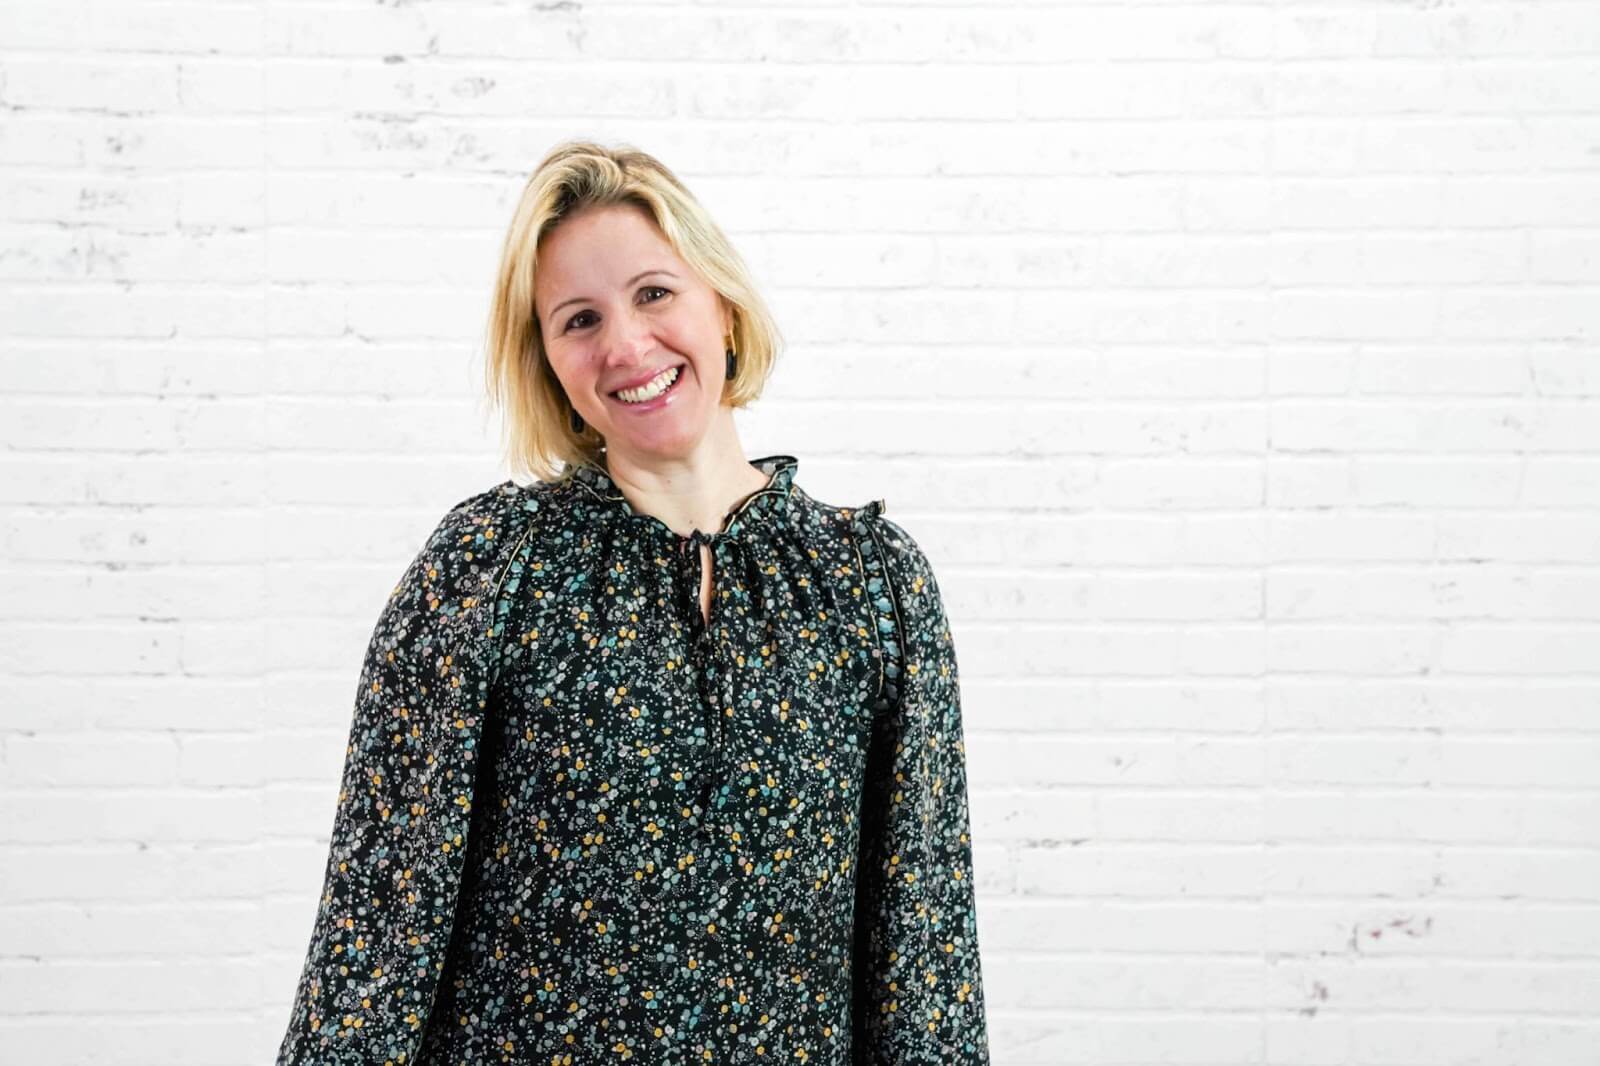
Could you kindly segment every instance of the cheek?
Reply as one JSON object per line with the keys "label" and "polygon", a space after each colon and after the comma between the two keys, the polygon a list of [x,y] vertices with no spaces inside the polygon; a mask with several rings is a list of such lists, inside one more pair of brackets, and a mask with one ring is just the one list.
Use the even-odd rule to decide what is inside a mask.
{"label": "cheek", "polygon": [[547,348],[546,357],[555,376],[569,390],[579,389],[587,382],[592,382],[594,377],[593,367],[581,347],[569,345],[558,345],[553,348]]}
{"label": "cheek", "polygon": [[570,372],[563,359],[560,355],[546,348],[545,353],[545,360],[548,365],[549,376],[554,378],[556,382],[564,387],[570,387],[571,377]]}

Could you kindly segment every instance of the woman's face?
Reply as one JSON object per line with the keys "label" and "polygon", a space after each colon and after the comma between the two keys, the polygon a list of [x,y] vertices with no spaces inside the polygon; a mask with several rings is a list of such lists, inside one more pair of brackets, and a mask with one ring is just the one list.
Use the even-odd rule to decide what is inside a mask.
{"label": "woman's face", "polygon": [[[693,450],[718,414],[725,378],[724,340],[732,322],[718,294],[697,277],[663,237],[643,209],[631,206],[593,208],[567,218],[544,238],[539,254],[535,287],[535,311],[550,364],[574,408],[605,440],[609,451],[680,458]],[[659,372],[676,366],[678,374],[664,394],[650,379]],[[646,388],[630,402],[617,395],[617,390],[637,386]]]}

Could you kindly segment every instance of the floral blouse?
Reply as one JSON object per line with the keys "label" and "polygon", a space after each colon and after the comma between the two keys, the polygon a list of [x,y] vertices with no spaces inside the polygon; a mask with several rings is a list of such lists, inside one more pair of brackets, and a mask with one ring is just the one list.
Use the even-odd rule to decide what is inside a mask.
{"label": "floral blouse", "polygon": [[[499,485],[463,501],[445,515],[395,587],[376,624],[360,676],[322,892],[277,1066],[452,1066],[614,1063],[974,1066],[990,1062],[976,923],[962,722],[955,654],[938,586],[925,554],[876,500],[860,508],[820,503],[795,484],[796,457],[778,454],[754,461],[771,479],[727,514],[719,531],[680,536],[657,517],[634,510],[600,465],[581,464],[559,481]],[[713,552],[711,620],[702,613],[702,543]]]}

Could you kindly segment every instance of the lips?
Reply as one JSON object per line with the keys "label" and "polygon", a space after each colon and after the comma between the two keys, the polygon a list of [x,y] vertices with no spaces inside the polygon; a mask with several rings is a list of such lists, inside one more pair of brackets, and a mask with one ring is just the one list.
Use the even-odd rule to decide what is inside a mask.
{"label": "lips", "polygon": [[647,384],[666,371],[676,366],[680,369],[680,378],[682,369],[687,364],[669,364],[655,369],[629,382],[620,384],[607,394],[616,398],[617,393],[625,390],[639,388]]}

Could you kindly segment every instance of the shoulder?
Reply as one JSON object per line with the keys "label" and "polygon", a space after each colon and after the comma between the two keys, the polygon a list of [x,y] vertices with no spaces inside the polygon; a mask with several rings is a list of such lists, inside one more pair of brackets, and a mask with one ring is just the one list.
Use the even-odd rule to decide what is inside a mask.
{"label": "shoulder", "polygon": [[909,539],[898,526],[889,527],[881,516],[886,504],[883,499],[873,499],[858,505],[837,504],[822,501],[795,483],[789,491],[791,521],[809,529],[822,529],[832,532],[847,531],[861,541],[868,541],[870,532],[873,540],[881,540],[891,532]]}
{"label": "shoulder", "polygon": [[917,540],[901,523],[886,517],[887,501],[879,497],[860,505],[838,505],[820,501],[796,484],[791,490],[791,509],[797,511],[807,526],[835,529],[848,527],[864,554],[881,557],[881,565],[895,585],[911,591],[920,591],[922,586],[932,581],[931,563]]}
{"label": "shoulder", "polygon": [[470,562],[491,558],[507,547],[507,534],[527,527],[542,505],[540,486],[523,486],[508,480],[462,499],[449,508],[436,522],[426,544],[433,552]]}
{"label": "shoulder", "polygon": [[920,545],[909,531],[899,523],[887,517],[883,512],[880,500],[880,506],[873,508],[868,520],[890,553],[908,560],[916,559],[926,563],[926,557]]}
{"label": "shoulder", "polygon": [[436,520],[395,591],[420,595],[432,608],[447,617],[466,612],[490,598],[519,549],[541,524],[541,515],[549,512],[554,488],[543,483],[522,486],[509,479],[457,501]]}
{"label": "shoulder", "polygon": [[944,610],[941,591],[931,559],[914,535],[901,523],[883,514],[883,501],[876,501],[863,512],[863,521],[871,535],[870,540],[883,558],[883,566],[896,604],[909,619],[934,618],[942,625]]}
{"label": "shoulder", "polygon": [[906,581],[933,582],[933,567],[930,558],[920,543],[906,527],[879,512],[873,518],[885,547],[891,572],[898,572]]}

